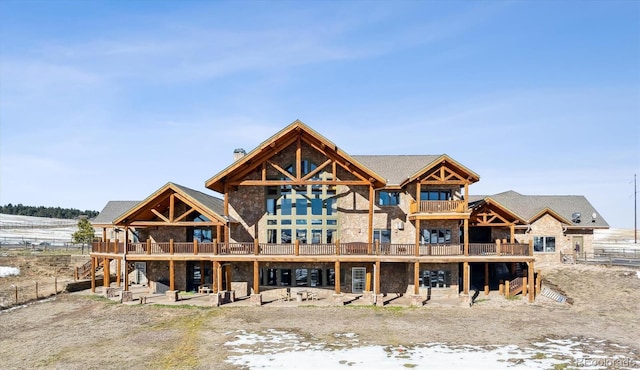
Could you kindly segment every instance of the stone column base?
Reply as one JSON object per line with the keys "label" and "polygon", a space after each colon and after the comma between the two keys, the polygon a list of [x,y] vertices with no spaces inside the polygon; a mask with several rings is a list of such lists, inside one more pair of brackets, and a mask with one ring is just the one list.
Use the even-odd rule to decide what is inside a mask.
{"label": "stone column base", "polygon": [[410,295],[410,306],[418,307],[422,307],[423,306],[424,298],[420,295]]}
{"label": "stone column base", "polygon": [[345,299],[345,294],[343,293],[336,294],[334,293],[332,297],[332,305],[338,306],[342,306],[346,303],[344,301]]}
{"label": "stone column base", "polygon": [[221,305],[222,303],[222,294],[218,292],[219,293],[211,293],[210,296],[210,302],[211,302],[213,306],[217,307]]}
{"label": "stone column base", "polygon": [[113,287],[105,287],[103,291],[106,298],[110,298],[117,297],[120,295],[121,289]]}
{"label": "stone column base", "polygon": [[372,291],[363,291],[362,300],[363,302],[368,303],[373,305],[374,303],[374,296]]}
{"label": "stone column base", "polygon": [[130,302],[133,301],[133,293],[130,291],[124,291],[122,292],[121,301],[122,303],[126,302]]}
{"label": "stone column base", "polygon": [[250,297],[249,302],[251,306],[261,306],[262,304],[262,294],[258,293],[259,294],[251,294]]}
{"label": "stone column base", "polygon": [[384,307],[384,295],[382,294],[376,294],[375,297],[376,301],[375,302],[376,306],[382,307],[383,305]]}
{"label": "stone column base", "polygon": [[170,300],[168,301],[174,302],[179,301],[179,291],[177,290],[168,290],[165,292],[165,296]]}

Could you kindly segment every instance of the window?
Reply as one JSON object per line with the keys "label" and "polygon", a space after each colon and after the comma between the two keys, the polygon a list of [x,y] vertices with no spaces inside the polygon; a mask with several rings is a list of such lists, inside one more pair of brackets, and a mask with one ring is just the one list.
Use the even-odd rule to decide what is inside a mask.
{"label": "window", "polygon": [[420,198],[421,201],[437,201],[450,200],[452,199],[450,190],[430,190],[426,191],[421,191]]}
{"label": "window", "polygon": [[381,243],[390,243],[391,241],[391,230],[389,229],[375,229],[374,232],[373,237],[374,241],[378,241]]}
{"label": "window", "polygon": [[451,230],[449,229],[439,228],[441,229],[423,229],[422,231],[420,240],[421,244],[451,244]]}
{"label": "window", "polygon": [[[203,227],[205,226],[200,227],[196,226],[197,227],[193,227],[192,238],[191,240],[196,240],[199,242],[212,242],[212,232],[211,227]],[[195,222],[206,222],[210,221],[208,218],[202,215],[199,215],[192,220]]]}
{"label": "window", "polygon": [[399,203],[400,193],[396,192],[380,191],[379,194],[379,205],[382,206],[397,206]]}
{"label": "window", "polygon": [[533,244],[534,248],[534,252],[555,252],[555,237],[540,237],[536,236],[538,237],[534,237],[534,240]]}
{"label": "window", "polygon": [[[335,186],[318,184],[300,186],[286,185],[267,187],[265,191],[265,210],[267,229],[267,243],[292,243],[295,239],[304,244],[309,243],[319,244],[326,243],[334,243],[338,236],[337,234],[338,218]],[[309,181],[332,181],[332,173],[324,171],[318,171]],[[307,160],[303,160],[300,169],[303,176],[318,168],[315,164]],[[285,169],[289,173],[295,175],[296,171],[295,165],[288,165]],[[287,177],[282,177],[277,180],[287,181],[291,179]]]}
{"label": "window", "polygon": [[440,288],[446,288],[450,287],[451,281],[451,276],[450,271],[446,270],[422,270],[420,274],[421,280],[421,287]]}

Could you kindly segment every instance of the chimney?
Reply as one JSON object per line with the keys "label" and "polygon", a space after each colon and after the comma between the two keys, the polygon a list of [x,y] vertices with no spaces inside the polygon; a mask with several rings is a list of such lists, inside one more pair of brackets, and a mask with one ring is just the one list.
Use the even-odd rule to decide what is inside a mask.
{"label": "chimney", "polygon": [[238,148],[233,151],[233,155],[234,161],[236,161],[246,155],[246,151],[242,148]]}

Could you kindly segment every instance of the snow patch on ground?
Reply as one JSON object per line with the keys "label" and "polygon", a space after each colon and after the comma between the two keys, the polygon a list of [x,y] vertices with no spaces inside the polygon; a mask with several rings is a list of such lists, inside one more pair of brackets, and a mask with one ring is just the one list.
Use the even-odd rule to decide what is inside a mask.
{"label": "snow patch on ground", "polygon": [[0,266],[0,277],[5,277],[14,275],[18,275],[21,273],[20,272],[19,268],[3,266]]}
{"label": "snow patch on ground", "polygon": [[357,343],[356,335],[352,333],[334,334],[335,343],[324,343],[314,338],[305,338],[297,334],[274,330],[255,333],[240,331],[226,333],[232,339],[225,343],[229,350],[239,354],[229,357],[226,361],[234,365],[255,369],[259,368],[278,369],[292,368],[343,369],[443,369],[454,368],[477,369],[511,369],[515,368],[532,369],[547,369],[559,366],[575,366],[580,359],[622,358],[617,355],[605,356],[602,350],[595,348],[599,342],[590,338],[547,339],[534,343],[529,347],[522,348],[515,345],[493,346],[451,345],[443,343],[432,343],[402,346],[361,345]]}

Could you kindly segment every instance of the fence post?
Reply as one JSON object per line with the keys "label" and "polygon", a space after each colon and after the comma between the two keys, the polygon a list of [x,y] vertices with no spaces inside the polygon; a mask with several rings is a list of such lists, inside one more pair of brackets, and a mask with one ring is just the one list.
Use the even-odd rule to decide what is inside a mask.
{"label": "fence post", "polygon": [[496,255],[499,256],[501,255],[501,241],[500,239],[496,239]]}
{"label": "fence post", "polygon": [[257,238],[255,239],[254,240],[254,255],[258,255],[259,253],[259,242]]}
{"label": "fence post", "polygon": [[196,239],[195,238],[193,242],[194,246],[194,255],[197,255],[198,253],[198,240]]}
{"label": "fence post", "polygon": [[504,295],[505,284],[504,280],[500,279],[502,280],[499,280],[499,295]]}
{"label": "fence post", "polygon": [[39,282],[35,281],[35,289],[36,301],[38,298],[38,283]]}
{"label": "fence post", "polygon": [[294,243],[294,254],[297,256],[299,256],[299,241],[297,238]]}
{"label": "fence post", "polygon": [[378,240],[373,241],[375,242],[375,249],[376,255],[380,255],[380,241]]}
{"label": "fence post", "polygon": [[170,239],[169,244],[169,248],[170,246],[169,250],[171,255],[175,254],[174,253],[174,240],[172,239]]}
{"label": "fence post", "polygon": [[58,276],[54,277],[54,295],[57,295],[57,277]]}
{"label": "fence post", "polygon": [[151,253],[151,241],[152,240],[148,239],[146,241],[147,254],[150,255]]}
{"label": "fence post", "polygon": [[218,242],[217,238],[215,239],[213,239],[213,254],[216,255],[218,254]]}
{"label": "fence post", "polygon": [[340,241],[338,240],[336,240],[336,244],[335,255],[340,255]]}

